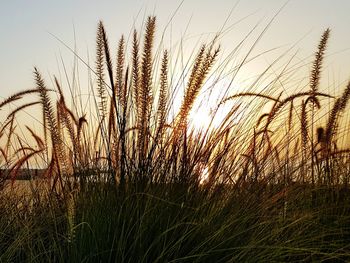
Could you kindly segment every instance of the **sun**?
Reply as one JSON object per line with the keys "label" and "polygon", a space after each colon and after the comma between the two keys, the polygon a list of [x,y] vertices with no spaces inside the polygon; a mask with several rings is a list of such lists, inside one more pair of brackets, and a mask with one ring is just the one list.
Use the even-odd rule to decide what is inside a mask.
{"label": "sun", "polygon": [[228,102],[227,104],[220,104],[219,108],[216,105],[212,106],[208,104],[201,104],[195,108],[190,111],[188,122],[189,124],[189,128],[197,132],[203,132],[207,131],[214,132],[220,130],[226,126],[231,126],[231,127],[239,125],[244,119],[247,114],[247,107],[242,107],[234,102]]}
{"label": "sun", "polygon": [[190,121],[190,125],[192,126],[194,130],[199,131],[204,131],[208,129],[208,128],[212,128],[213,124],[213,119],[210,114],[209,110],[208,110],[203,107],[202,107],[195,111],[193,111],[191,112],[189,117]]}

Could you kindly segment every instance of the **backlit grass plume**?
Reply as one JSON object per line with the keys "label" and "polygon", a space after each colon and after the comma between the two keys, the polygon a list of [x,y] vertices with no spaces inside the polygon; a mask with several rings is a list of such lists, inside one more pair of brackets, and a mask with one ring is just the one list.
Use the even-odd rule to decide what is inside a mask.
{"label": "backlit grass plume", "polygon": [[[84,96],[75,96],[80,87],[75,81],[68,85],[72,97],[65,95],[65,85],[54,76],[51,90],[38,69],[34,68],[35,88],[13,94],[0,102],[0,110],[9,109],[0,125],[0,262],[83,262],[229,262],[350,261],[350,237],[348,204],[350,199],[350,150],[345,137],[350,127],[342,117],[347,108],[350,97],[350,83],[346,86],[341,96],[337,98],[328,113],[325,103],[335,98],[322,89],[321,76],[330,30],[325,30],[321,37],[304,90],[296,89],[288,71],[289,61],[280,75],[270,81],[273,63],[249,85],[238,80],[238,73],[252,60],[251,56],[256,41],[241,62],[235,55],[246,40],[239,43],[227,58],[217,42],[222,37],[219,32],[210,43],[201,43],[187,62],[174,46],[167,46],[163,36],[158,44],[156,18],[151,16],[146,19],[143,32],[133,30],[129,40],[123,34],[117,43],[109,43],[104,24],[100,21],[97,26],[95,61],[92,67],[85,63],[89,72],[89,98],[84,106]],[[41,110],[40,126],[22,122],[20,114],[29,109]],[[260,88],[264,79],[269,81]]]}

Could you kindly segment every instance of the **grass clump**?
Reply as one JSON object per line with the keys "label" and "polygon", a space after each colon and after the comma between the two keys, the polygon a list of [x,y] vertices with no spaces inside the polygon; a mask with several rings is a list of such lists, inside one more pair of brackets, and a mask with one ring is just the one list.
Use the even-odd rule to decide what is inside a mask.
{"label": "grass clump", "polygon": [[[319,90],[322,65],[330,30],[323,32],[311,71],[309,91],[301,91],[286,96],[282,93],[277,97],[261,92],[247,91],[231,94],[226,90],[213,111],[210,124],[198,131],[191,125],[190,116],[201,93],[208,83],[212,81],[211,92],[221,77],[220,68],[215,66],[220,54],[217,37],[200,47],[193,60],[181,74],[184,91],[179,108],[175,109],[174,102],[178,88],[169,72],[173,54],[167,50],[155,52],[156,17],[148,17],[142,42],[136,29],[132,36],[130,62],[127,55],[127,44],[123,35],[118,44],[115,64],[113,61],[103,23],[99,22],[97,31],[95,68],[90,68],[94,79],[96,113],[78,111],[78,102],[72,98],[74,107],[70,108],[58,80],[53,81],[59,98],[54,102],[39,70],[34,70],[36,89],[17,93],[0,103],[0,108],[29,94],[38,94],[38,101],[23,104],[11,112],[2,124],[0,135],[6,134],[5,147],[1,147],[2,160],[0,209],[6,216],[0,218],[0,261],[61,262],[151,262],[330,261],[349,262],[350,221],[348,177],[350,165],[347,145],[338,145],[341,127],[347,127],[340,120],[349,100],[349,84],[341,96],[335,100],[332,110],[327,114],[325,128],[316,126],[317,111],[322,111],[323,97],[331,101],[334,97]],[[26,127],[34,142],[34,146],[18,135],[13,121],[22,109],[38,105],[42,107],[42,132],[37,133],[30,127]],[[219,110],[234,102],[218,126],[213,125]],[[44,163],[40,175],[33,176],[29,164],[39,162]],[[15,190],[27,172],[32,179],[23,181],[24,188]],[[274,103],[268,112],[262,107],[266,100]],[[253,98],[251,105],[243,106],[246,98]],[[244,60],[237,69],[237,73],[245,65]],[[238,120],[239,114],[246,114]]]}

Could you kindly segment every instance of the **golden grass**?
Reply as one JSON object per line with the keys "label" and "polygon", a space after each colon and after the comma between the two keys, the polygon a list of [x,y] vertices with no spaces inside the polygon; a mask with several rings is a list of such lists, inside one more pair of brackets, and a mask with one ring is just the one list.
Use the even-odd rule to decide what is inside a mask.
{"label": "golden grass", "polygon": [[[210,44],[201,45],[192,64],[186,71],[183,97],[180,105],[173,116],[170,115],[171,104],[176,88],[169,75],[169,53],[166,49],[159,58],[154,53],[156,26],[156,17],[148,17],[145,26],[145,32],[141,41],[136,30],[133,30],[130,61],[126,61],[128,48],[123,35],[119,40],[115,60],[112,59],[106,32],[102,21],[98,25],[96,43],[95,81],[97,94],[96,98],[97,110],[96,123],[89,122],[86,113],[79,113],[70,109],[67,105],[61,85],[55,77],[55,84],[59,97],[56,103],[50,98],[48,89],[39,71],[35,67],[34,74],[37,88],[16,93],[0,103],[0,108],[29,94],[38,93],[41,101],[26,103],[10,112],[0,131],[0,135],[7,131],[7,142],[0,152],[7,164],[10,160],[13,174],[25,163],[40,156],[46,156],[47,174],[53,174],[62,185],[65,176],[75,176],[85,170],[99,170],[110,173],[111,181],[122,182],[136,178],[147,181],[153,181],[162,178],[166,181],[185,180],[195,174],[191,180],[199,181],[198,167],[207,166],[211,185],[219,182],[232,183],[249,180],[257,181],[262,180],[281,180],[285,158],[294,161],[293,175],[287,177],[316,183],[315,168],[320,169],[322,163],[317,156],[321,149],[328,147],[329,156],[334,156],[334,152],[346,153],[347,149],[339,149],[335,147],[340,116],[345,109],[350,96],[350,83],[346,88],[342,96],[336,99],[333,108],[330,112],[326,126],[321,136],[320,130],[314,129],[314,113],[322,106],[319,98],[334,98],[330,95],[319,91],[320,76],[330,30],[325,30],[319,43],[310,75],[310,87],[308,91],[302,91],[286,96],[282,93],[276,97],[262,92],[246,91],[224,96],[218,104],[217,109],[233,102],[237,102],[224,117],[221,124],[213,129],[206,127],[198,133],[190,127],[188,117],[207,79],[218,72],[212,70],[220,52],[217,35]],[[14,123],[15,116],[24,109],[41,103],[43,115],[43,139],[29,127],[26,127],[38,147],[20,146],[13,156],[9,156],[9,150],[16,127]],[[234,119],[241,109],[240,101],[246,97],[253,98],[253,104],[259,106],[265,100],[274,103],[269,111],[246,116],[238,124]],[[286,136],[276,129],[277,124],[287,128]],[[311,117],[308,107],[311,103]],[[155,72],[159,65],[159,73]]]}

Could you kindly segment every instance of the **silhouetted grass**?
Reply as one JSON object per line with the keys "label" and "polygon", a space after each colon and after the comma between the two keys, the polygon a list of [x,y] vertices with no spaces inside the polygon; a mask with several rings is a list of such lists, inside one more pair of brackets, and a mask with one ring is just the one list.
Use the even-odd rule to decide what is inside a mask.
{"label": "silhouetted grass", "polygon": [[[0,262],[7,262],[237,262],[332,261],[345,262],[350,260],[350,191],[348,185],[350,167],[348,147],[338,143],[343,125],[340,120],[349,100],[349,83],[342,95],[334,100],[334,107],[325,117],[325,128],[316,126],[316,113],[323,109],[324,98],[332,100],[334,96],[319,91],[322,64],[330,29],[324,32],[317,50],[310,77],[310,90],[275,96],[250,90],[229,94],[224,92],[212,114],[212,125],[199,131],[192,127],[189,116],[208,78],[215,84],[209,88],[213,90],[221,76],[220,67],[215,67],[220,54],[217,37],[200,47],[193,62],[189,61],[182,73],[184,93],[179,108],[174,110],[173,101],[178,88],[169,75],[173,53],[166,51],[154,53],[156,22],[155,17],[148,17],[143,39],[135,29],[133,34],[130,61],[127,61],[127,45],[123,36],[119,42],[114,65],[103,23],[98,23],[95,68],[90,68],[96,94],[94,101],[97,111],[81,112],[75,107],[70,108],[59,81],[55,78],[54,84],[58,97],[57,101],[53,100],[43,77],[36,67],[34,71],[36,89],[17,93],[0,103],[0,108],[29,94],[39,94],[38,101],[23,104],[10,112],[1,126],[0,135],[5,137],[5,146],[1,148],[0,213]],[[42,107],[42,132],[37,132],[26,126],[32,142],[18,135],[14,120],[23,109],[38,105]],[[29,187],[16,191],[17,178],[24,169],[39,161],[45,164],[40,176],[27,181]],[[231,106],[218,127],[213,124],[219,109]],[[274,102],[269,111],[262,111],[265,101]],[[252,104],[245,107],[243,101],[252,97]],[[239,71],[245,63],[246,57],[235,70]],[[70,97],[74,105],[81,103]]]}

